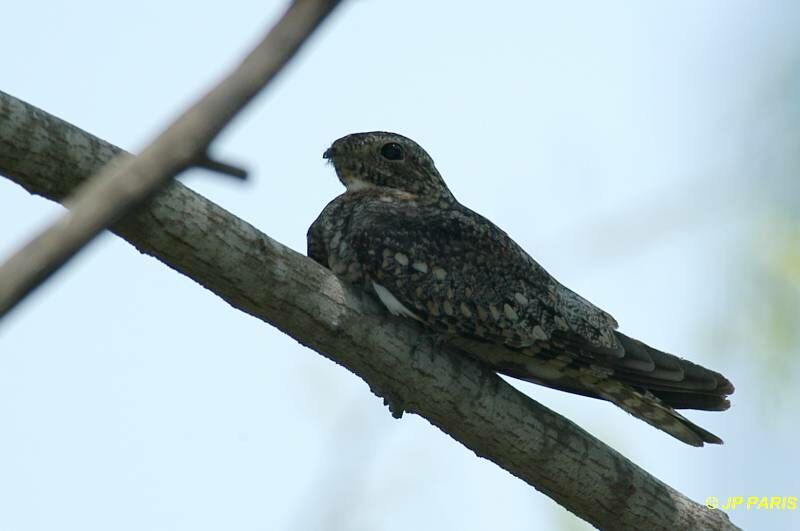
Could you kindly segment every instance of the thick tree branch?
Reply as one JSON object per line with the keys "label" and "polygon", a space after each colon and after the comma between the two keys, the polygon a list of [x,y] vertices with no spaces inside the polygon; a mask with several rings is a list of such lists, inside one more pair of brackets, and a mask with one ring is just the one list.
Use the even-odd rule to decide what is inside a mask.
{"label": "thick tree branch", "polygon": [[[373,301],[341,284],[329,271],[279,243],[175,181],[140,210],[114,225],[112,230],[130,243],[208,288],[236,308],[269,323],[364,379],[376,395],[384,397],[393,408],[421,415],[473,451],[511,472],[582,518],[604,529],[638,529],[661,530],[688,529],[736,529],[723,512],[706,509],[653,477],[569,421],[523,395],[479,363],[439,347],[415,323],[390,317]],[[0,93],[0,171],[32,193],[59,201],[121,150],[21,101]]]}
{"label": "thick tree branch", "polygon": [[243,107],[274,78],[331,10],[338,4],[338,0],[294,0],[279,21],[237,68],[178,118],[136,157],[127,157],[105,168],[80,186],[66,202],[69,210],[0,267],[0,318],[17,303],[79,251],[84,245],[151,195],[184,169],[196,165],[234,176],[243,177],[243,170],[210,159],[207,154],[209,144]]}

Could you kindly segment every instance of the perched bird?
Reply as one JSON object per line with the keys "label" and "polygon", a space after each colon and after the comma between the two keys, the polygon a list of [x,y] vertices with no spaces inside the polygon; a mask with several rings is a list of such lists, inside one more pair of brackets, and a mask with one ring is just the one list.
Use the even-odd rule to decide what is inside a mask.
{"label": "perched bird", "polygon": [[351,134],[335,141],[323,155],[332,165],[347,191],[330,202],[308,230],[308,255],[347,282],[357,284],[374,293],[392,314],[416,320],[443,337],[444,341],[492,366],[497,372],[564,391],[610,401],[636,417],[690,445],[721,444],[721,439],[680,415],[675,409],[727,410],[733,385],[722,375],[671,354],[661,352],[618,331],[616,319],[562,285],[494,223],[457,202],[428,154],[411,139],[387,131]]}

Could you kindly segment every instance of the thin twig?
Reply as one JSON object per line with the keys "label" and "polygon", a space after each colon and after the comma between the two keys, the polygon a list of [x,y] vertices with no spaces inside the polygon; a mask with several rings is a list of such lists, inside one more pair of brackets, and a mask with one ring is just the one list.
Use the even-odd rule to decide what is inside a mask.
{"label": "thin twig", "polygon": [[[519,392],[481,364],[450,351],[437,348],[415,323],[386,317],[374,301],[363,299],[318,264],[280,244],[176,181],[139,211],[111,228],[143,252],[152,255],[212,291],[233,306],[272,325],[361,377],[378,396],[391,396],[394,404],[424,417],[459,442],[538,489],[581,518],[602,529],[672,530],[677,529],[736,530],[722,511],[708,509],[661,482],[577,426]],[[0,171],[31,192],[60,201],[92,171],[108,161],[119,149],[54,117],[0,92]]]}
{"label": "thin twig", "polygon": [[182,115],[136,157],[126,157],[121,163],[105,168],[78,189],[65,203],[69,211],[0,266],[0,318],[73,256],[96,235],[139,205],[180,172],[205,157],[209,144],[229,121],[277,74],[336,5],[339,0],[295,0],[275,26],[234,71]]}
{"label": "thin twig", "polygon": [[214,159],[204,153],[194,164],[195,166],[240,180],[244,180],[248,178],[248,171],[238,166],[237,166]]}

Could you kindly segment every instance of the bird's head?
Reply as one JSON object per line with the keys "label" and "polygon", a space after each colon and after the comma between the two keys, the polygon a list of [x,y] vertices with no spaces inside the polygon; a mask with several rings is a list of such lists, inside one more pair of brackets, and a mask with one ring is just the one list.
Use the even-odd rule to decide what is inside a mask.
{"label": "bird's head", "polygon": [[411,194],[424,201],[451,200],[452,195],[436,168],[430,156],[416,142],[399,134],[387,132],[367,132],[347,135],[337,140],[324,152],[323,157],[333,164],[339,179],[346,187],[348,192],[355,192],[370,188],[379,187],[392,189]]}

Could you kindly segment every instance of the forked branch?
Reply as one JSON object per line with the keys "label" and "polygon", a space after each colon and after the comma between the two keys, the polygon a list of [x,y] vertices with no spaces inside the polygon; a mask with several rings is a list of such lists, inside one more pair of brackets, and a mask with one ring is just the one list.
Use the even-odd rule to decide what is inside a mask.
{"label": "forked branch", "polygon": [[0,266],[0,318],[44,280],[65,263],[98,234],[144,201],[171,179],[188,167],[199,166],[242,178],[244,170],[210,159],[208,155],[209,144],[242,108],[262,89],[266,86],[293,56],[314,30],[339,2],[335,0],[294,0],[278,22],[237,68],[177,119],[136,157],[121,157],[115,164],[94,169],[98,174],[77,188],[65,202],[69,210],[51,225]]}

